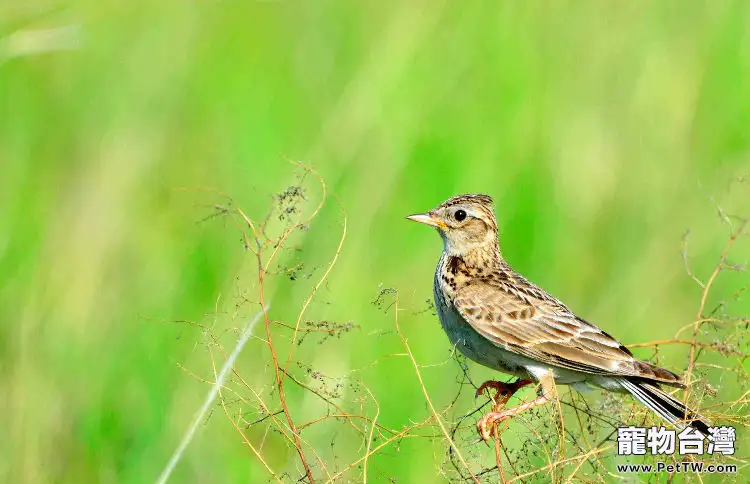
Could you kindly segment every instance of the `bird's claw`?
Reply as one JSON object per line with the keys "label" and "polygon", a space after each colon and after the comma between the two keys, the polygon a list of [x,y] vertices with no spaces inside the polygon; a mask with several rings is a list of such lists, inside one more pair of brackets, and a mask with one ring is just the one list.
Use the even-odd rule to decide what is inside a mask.
{"label": "bird's claw", "polygon": [[493,388],[496,392],[493,401],[495,404],[506,403],[514,393],[524,386],[530,384],[530,380],[519,379],[510,383],[491,380],[486,381],[478,387],[475,394],[475,398],[479,397],[485,389]]}
{"label": "bird's claw", "polygon": [[502,422],[511,417],[507,414],[502,412],[488,412],[477,422],[477,429],[480,435],[480,439],[486,442],[491,438],[491,433],[494,425]]}

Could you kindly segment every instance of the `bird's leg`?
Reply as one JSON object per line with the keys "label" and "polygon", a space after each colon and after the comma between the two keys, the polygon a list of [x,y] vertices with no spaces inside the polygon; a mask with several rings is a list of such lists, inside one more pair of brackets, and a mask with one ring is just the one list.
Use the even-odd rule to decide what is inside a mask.
{"label": "bird's leg", "polygon": [[484,382],[477,390],[475,394],[477,398],[485,389],[491,388],[496,390],[496,393],[493,399],[493,410],[497,411],[502,408],[512,396],[516,392],[522,387],[532,383],[532,380],[520,379],[520,378],[513,382],[508,383],[490,380]]}
{"label": "bird's leg", "polygon": [[528,409],[545,404],[551,400],[556,394],[555,384],[551,372],[540,379],[541,386],[538,397],[531,401],[505,410],[488,412],[481,418],[477,424],[478,430],[482,439],[486,441],[490,438],[492,426],[511,418]]}

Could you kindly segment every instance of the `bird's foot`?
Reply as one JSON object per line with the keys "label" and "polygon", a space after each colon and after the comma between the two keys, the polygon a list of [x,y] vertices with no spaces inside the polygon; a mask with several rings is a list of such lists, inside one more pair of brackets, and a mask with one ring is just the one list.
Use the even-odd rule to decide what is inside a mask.
{"label": "bird's foot", "polygon": [[475,394],[475,398],[482,394],[485,389],[492,389],[496,390],[494,398],[490,395],[494,403],[493,407],[496,411],[503,407],[512,396],[516,392],[522,387],[532,383],[532,381],[523,379],[517,379],[515,382],[508,383],[490,380],[486,381],[480,385]]}
{"label": "bird's foot", "polygon": [[477,423],[477,429],[480,435],[481,441],[486,441],[490,439],[493,426],[512,417],[507,414],[507,410],[502,412],[489,412],[483,415],[483,416]]}
{"label": "bird's foot", "polygon": [[493,426],[519,414],[524,411],[537,406],[542,405],[550,401],[551,395],[544,392],[532,401],[501,411],[494,411],[486,413],[477,424],[478,431],[482,440],[487,441],[490,437]]}

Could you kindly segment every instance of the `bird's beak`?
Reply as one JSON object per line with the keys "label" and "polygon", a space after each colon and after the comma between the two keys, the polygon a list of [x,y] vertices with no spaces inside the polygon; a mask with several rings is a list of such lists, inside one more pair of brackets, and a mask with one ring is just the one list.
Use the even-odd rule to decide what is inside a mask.
{"label": "bird's beak", "polygon": [[405,217],[408,219],[420,223],[435,227],[441,228],[448,227],[445,223],[436,218],[428,212],[429,213],[415,214]]}

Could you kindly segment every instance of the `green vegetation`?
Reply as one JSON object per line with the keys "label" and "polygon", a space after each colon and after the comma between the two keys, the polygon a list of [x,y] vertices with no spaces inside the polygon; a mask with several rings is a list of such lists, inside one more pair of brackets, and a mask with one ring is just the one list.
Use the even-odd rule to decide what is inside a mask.
{"label": "green vegetation", "polygon": [[[346,219],[346,237],[335,266],[308,308],[304,320],[336,329],[334,337],[311,333],[296,347],[290,374],[372,418],[378,401],[378,422],[392,430],[425,420],[431,413],[394,325],[395,309],[374,302],[384,287],[399,290],[399,320],[436,408],[443,409],[462,393],[445,418],[447,425],[479,406],[427,301],[441,244],[436,234],[403,218],[461,192],[485,192],[495,197],[504,254],[512,265],[626,344],[672,339],[679,328],[696,321],[702,290],[685,270],[683,250],[697,279],[707,280],[731,233],[719,212],[750,217],[750,66],[749,5],[745,2],[440,2],[142,2],[13,2],[0,6],[0,430],[0,480],[7,482],[152,482],[159,475],[207,393],[213,358],[223,362],[212,335],[229,351],[258,306],[255,260],[230,217],[216,215],[216,204],[240,208],[256,221],[285,203],[271,197],[303,185],[307,214],[322,197],[319,182],[286,158],[314,167],[326,183],[328,198],[307,230],[296,232],[272,267],[265,294],[272,303],[271,318],[291,325],[336,253]],[[217,405],[179,463],[171,482],[266,482],[270,477]],[[439,427],[431,425],[369,457],[367,475],[371,482],[444,482],[455,477]],[[701,361],[735,369],[696,368],[695,375],[718,391],[704,398],[705,406],[738,399],[745,393],[750,364],[727,353],[705,350]],[[362,439],[339,421],[313,426],[307,434],[335,473],[364,452]],[[750,316],[747,272],[726,270],[716,280],[705,304],[732,321]],[[235,368],[271,402],[279,402],[263,329],[259,325]],[[266,425],[255,425],[243,433],[262,448],[270,466],[292,483],[304,475],[293,446]],[[544,452],[522,447],[534,427],[555,433],[552,405],[504,432],[503,442],[525,459],[525,472],[548,464]],[[327,414],[319,398],[286,381],[288,403],[298,424]],[[455,441],[476,470],[495,465],[494,449],[472,444],[474,415],[466,421]],[[749,351],[746,337],[718,323],[698,336],[707,344],[727,342],[738,352]],[[678,372],[686,371],[690,347],[677,344],[659,347],[658,363]],[[740,464],[750,457],[750,432],[737,422],[741,483],[750,474]],[[750,258],[750,238],[739,238],[727,263],[746,264]],[[243,410],[249,423],[259,417],[242,401],[224,394],[232,416]],[[594,409],[613,402],[594,391],[584,397]],[[493,374],[470,363],[471,380],[476,384]],[[290,332],[278,327],[280,351],[286,357]],[[747,404],[717,410],[747,419]],[[272,238],[286,225],[274,214]],[[363,476],[361,467],[346,476],[355,483]],[[703,482],[719,482],[727,476],[704,475]],[[640,348],[638,356],[653,358],[653,348]],[[601,461],[614,473],[617,459]],[[542,473],[526,480],[544,483]]]}

